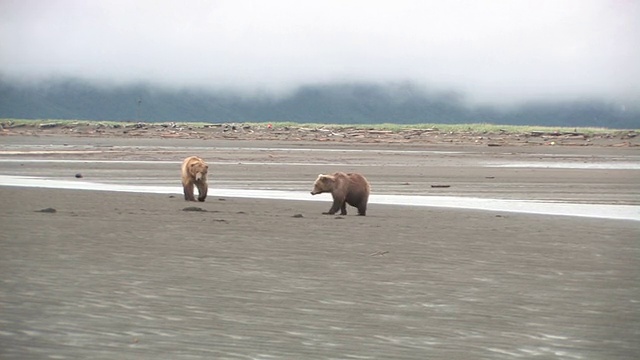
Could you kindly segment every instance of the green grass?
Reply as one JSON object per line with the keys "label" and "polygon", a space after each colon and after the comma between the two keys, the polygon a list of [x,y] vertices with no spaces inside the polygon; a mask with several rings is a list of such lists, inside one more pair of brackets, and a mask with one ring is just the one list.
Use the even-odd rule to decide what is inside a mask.
{"label": "green grass", "polygon": [[[419,124],[394,124],[390,123],[376,124],[328,124],[284,122],[244,122],[233,124],[256,127],[265,127],[271,124],[273,128],[279,129],[286,128],[318,128],[335,130],[346,129],[363,129],[384,130],[398,132],[415,129],[424,130],[430,129],[445,133],[529,133],[537,131],[542,132],[548,132],[569,133],[574,132],[591,135],[598,134],[614,134],[640,130],[636,129],[613,129],[594,127],[561,127],[539,126],[505,125],[482,123],[458,124],[435,124],[431,123]],[[15,125],[38,126],[42,124],[56,124],[64,126],[90,126],[101,125],[110,127],[116,125],[124,126],[138,123],[134,121],[110,121],[76,120],[42,119],[35,120],[23,119],[0,119],[1,125],[10,122]],[[212,125],[212,123],[196,122],[174,122],[179,126],[186,127],[201,128]],[[146,123],[150,125],[156,125],[170,123],[168,122]]]}
{"label": "green grass", "polygon": [[56,124],[64,126],[79,125],[93,126],[98,125],[108,126],[119,125],[132,124],[136,122],[112,121],[104,121],[82,120],[53,119],[34,119],[36,120],[28,119],[0,119],[0,124],[11,123],[15,125],[19,125],[38,126],[42,124]]}

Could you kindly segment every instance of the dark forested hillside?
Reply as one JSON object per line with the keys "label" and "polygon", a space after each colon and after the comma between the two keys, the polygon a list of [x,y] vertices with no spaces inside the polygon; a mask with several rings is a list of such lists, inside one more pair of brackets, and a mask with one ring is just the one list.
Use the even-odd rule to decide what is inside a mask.
{"label": "dark forested hillside", "polygon": [[53,81],[34,85],[18,84],[0,80],[0,118],[45,119],[132,120],[146,121],[251,122],[284,121],[345,124],[380,123],[487,123],[521,125],[571,126],[593,126],[615,128],[640,128],[640,112],[628,110],[621,106],[599,101],[587,101],[544,103],[531,103],[508,109],[487,106],[479,107],[468,106],[456,93],[431,93],[412,85],[342,84],[307,86],[301,87],[287,96],[280,97],[260,96],[243,96],[235,94],[210,92],[202,90],[177,90],[157,88],[145,85],[115,86],[106,87],[76,80]]}

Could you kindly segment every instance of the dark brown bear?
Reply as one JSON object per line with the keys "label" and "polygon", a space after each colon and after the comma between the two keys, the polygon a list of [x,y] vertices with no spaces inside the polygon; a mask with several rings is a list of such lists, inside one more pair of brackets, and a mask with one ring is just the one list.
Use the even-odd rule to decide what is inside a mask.
{"label": "dark brown bear", "polygon": [[198,191],[198,201],[204,202],[207,196],[208,188],[207,180],[208,166],[204,160],[196,156],[191,156],[184,159],[181,169],[182,171],[182,182],[184,193],[184,197],[186,201],[196,201],[194,194],[194,184]]}
{"label": "dark brown bear", "polygon": [[365,216],[366,212],[368,199],[370,192],[370,185],[366,179],[362,175],[355,173],[349,173],[337,172],[332,174],[320,174],[316,180],[311,195],[314,195],[326,192],[331,192],[333,199],[333,204],[328,212],[322,213],[332,215],[340,209],[342,215],[347,215],[346,203],[358,209],[358,215]]}

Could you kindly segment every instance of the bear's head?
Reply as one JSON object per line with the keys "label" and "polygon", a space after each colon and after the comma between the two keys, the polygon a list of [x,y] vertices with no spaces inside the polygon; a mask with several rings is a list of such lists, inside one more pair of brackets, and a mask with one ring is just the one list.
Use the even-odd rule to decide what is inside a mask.
{"label": "bear's head", "polygon": [[203,162],[197,161],[199,162],[194,162],[190,164],[189,165],[190,169],[190,173],[194,176],[196,181],[200,181],[206,179],[206,177],[208,170],[208,165],[207,165]]}
{"label": "bear's head", "polygon": [[311,195],[320,194],[324,192],[332,192],[335,178],[331,175],[326,175],[320,174],[316,180],[314,184],[313,190],[311,191]]}

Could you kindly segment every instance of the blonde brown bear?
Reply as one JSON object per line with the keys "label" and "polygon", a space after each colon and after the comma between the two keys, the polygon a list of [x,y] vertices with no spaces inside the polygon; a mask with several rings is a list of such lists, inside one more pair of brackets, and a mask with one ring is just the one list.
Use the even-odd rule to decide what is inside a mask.
{"label": "blonde brown bear", "polygon": [[208,166],[203,159],[195,156],[185,158],[182,164],[182,182],[184,193],[184,197],[186,201],[196,201],[194,194],[194,184],[198,190],[198,201],[204,202],[206,198],[208,189],[207,178]]}
{"label": "blonde brown bear", "polygon": [[328,212],[322,213],[332,215],[340,209],[342,215],[347,215],[346,203],[358,209],[358,215],[365,216],[370,192],[370,185],[366,178],[360,174],[356,173],[349,173],[337,172],[332,174],[320,174],[315,182],[311,195],[314,195],[326,192],[331,192],[333,199],[333,204]]}

